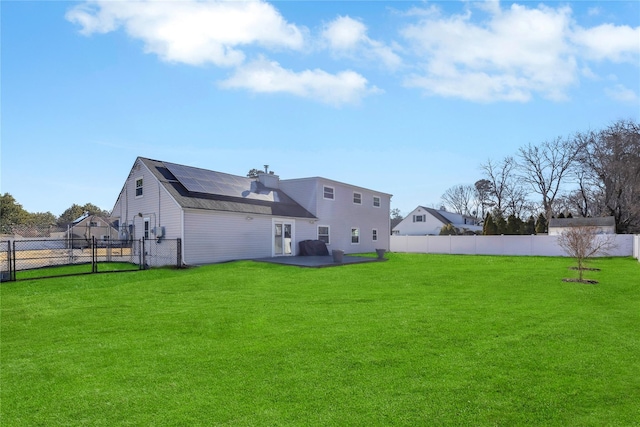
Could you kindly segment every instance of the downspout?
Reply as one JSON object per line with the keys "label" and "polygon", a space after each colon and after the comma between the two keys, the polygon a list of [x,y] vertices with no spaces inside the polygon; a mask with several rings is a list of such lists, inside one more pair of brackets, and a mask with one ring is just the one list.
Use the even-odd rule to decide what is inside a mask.
{"label": "downspout", "polygon": [[181,257],[182,257],[181,261],[183,265],[186,265],[185,252],[185,229],[184,210],[181,206],[180,211],[181,209],[181,240],[182,244]]}
{"label": "downspout", "polygon": [[158,208],[156,229],[155,235],[157,243],[160,243],[164,237],[165,237],[163,232],[161,236],[162,237],[158,237],[158,230],[161,229],[161,185],[160,180],[157,180],[158,192]]}
{"label": "downspout", "polygon": [[161,187],[160,180],[157,180],[158,188],[158,220],[157,227],[160,227],[161,225]]}

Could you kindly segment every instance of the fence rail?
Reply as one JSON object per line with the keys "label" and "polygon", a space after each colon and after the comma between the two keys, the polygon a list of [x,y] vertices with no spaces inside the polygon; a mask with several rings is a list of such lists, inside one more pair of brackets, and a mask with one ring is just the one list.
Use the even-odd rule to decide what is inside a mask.
{"label": "fence rail", "polygon": [[[98,240],[94,238],[79,244],[77,240],[61,239],[31,239],[7,241],[0,241],[0,281],[14,281],[20,278],[19,272],[31,272],[25,276],[29,278],[40,277],[48,277],[64,274],[78,274],[95,273],[103,271],[125,271],[151,267],[172,266],[181,267],[181,239],[169,240]],[[71,272],[65,271],[61,273],[55,271],[51,268],[64,266],[81,266]]]}
{"label": "fence rail", "polygon": [[[557,242],[558,236],[540,235],[521,236],[517,235],[502,235],[498,236],[391,236],[390,247],[391,252],[428,253],[455,254],[484,255],[511,255],[534,256],[565,256],[566,254]],[[640,240],[638,236],[628,235],[615,235],[615,248],[606,255],[613,256],[635,256],[634,245],[640,245]]]}

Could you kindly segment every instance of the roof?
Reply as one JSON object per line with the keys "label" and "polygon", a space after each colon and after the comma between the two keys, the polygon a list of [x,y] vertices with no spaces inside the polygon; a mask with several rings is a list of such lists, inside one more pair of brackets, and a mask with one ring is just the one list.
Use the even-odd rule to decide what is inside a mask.
{"label": "roof", "polygon": [[224,211],[250,214],[305,218],[317,218],[292,199],[281,190],[267,188],[252,178],[239,176],[140,157],[138,159],[147,167],[182,208]]}
{"label": "roof", "polygon": [[89,212],[87,212],[85,211],[81,216],[72,221],[72,224],[76,224],[79,223],[84,220],[90,216]]}
{"label": "roof", "polygon": [[432,215],[432,216],[440,221],[444,224],[461,225],[467,226],[472,224],[456,223],[452,220],[445,215],[454,215],[454,220],[459,217],[463,219],[476,220],[475,218],[465,215],[460,214],[453,212],[444,211],[436,209],[423,206],[417,207],[426,211]]}
{"label": "roof", "polygon": [[444,216],[437,210],[432,208],[424,207],[420,206],[434,217],[446,225],[448,224],[452,224],[452,222]]}
{"label": "roof", "polygon": [[615,227],[615,219],[612,215],[607,217],[600,217],[586,218],[582,217],[570,218],[551,218],[548,225],[550,228],[561,227],[595,226],[596,227]]}
{"label": "roof", "polygon": [[304,181],[319,181],[324,184],[345,186],[357,190],[364,191],[386,196],[390,197],[394,196],[392,194],[380,191],[374,190],[360,186],[339,181],[319,176],[314,176],[312,177],[297,178],[289,179],[284,179],[280,181],[284,183]]}

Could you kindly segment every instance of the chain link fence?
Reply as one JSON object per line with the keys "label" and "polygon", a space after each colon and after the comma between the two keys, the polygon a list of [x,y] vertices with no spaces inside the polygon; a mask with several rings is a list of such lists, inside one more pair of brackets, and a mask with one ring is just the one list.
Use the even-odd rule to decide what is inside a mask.
{"label": "chain link fence", "polygon": [[93,238],[80,240],[64,239],[27,239],[0,242],[0,268],[2,281],[12,281],[21,279],[104,272],[128,271],[153,267],[171,266],[181,267],[181,240],[103,240]]}
{"label": "chain link fence", "polygon": [[172,266],[181,267],[182,263],[182,250],[181,239],[168,240],[162,239],[144,239],[137,242],[142,243],[142,260],[141,264],[144,268],[155,267]]}
{"label": "chain link fence", "polygon": [[0,241],[0,282],[15,280],[15,277],[12,270],[11,255],[11,245],[9,241]]}

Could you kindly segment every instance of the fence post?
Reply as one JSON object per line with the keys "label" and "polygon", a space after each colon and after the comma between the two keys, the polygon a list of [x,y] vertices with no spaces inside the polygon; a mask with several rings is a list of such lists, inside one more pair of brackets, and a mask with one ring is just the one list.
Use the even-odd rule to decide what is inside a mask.
{"label": "fence post", "polygon": [[15,241],[14,239],[11,243],[12,249],[11,265],[12,279],[14,282],[16,279],[16,256],[15,245]]}
{"label": "fence post", "polygon": [[97,252],[97,247],[96,243],[95,236],[92,236],[91,241],[91,247],[92,259],[91,257],[92,267],[91,272],[96,274],[97,270],[97,255],[96,250]]}
{"label": "fence post", "polygon": [[177,262],[176,267],[179,268],[181,267],[182,262],[182,251],[181,238],[178,238],[177,241]]}
{"label": "fence post", "polygon": [[[11,251],[12,246],[12,242],[8,240],[6,242],[6,261],[7,265],[6,264],[7,271],[2,271],[0,274],[2,274],[2,277],[0,277],[0,281],[15,281],[15,276],[13,272],[13,268],[12,249]],[[4,269],[4,265],[2,265],[2,269]],[[5,242],[0,242],[1,243],[5,243]]]}
{"label": "fence post", "polygon": [[145,268],[146,270],[146,254],[145,239],[146,238],[142,237],[141,242],[141,252],[140,256],[141,258],[140,269],[144,270]]}

